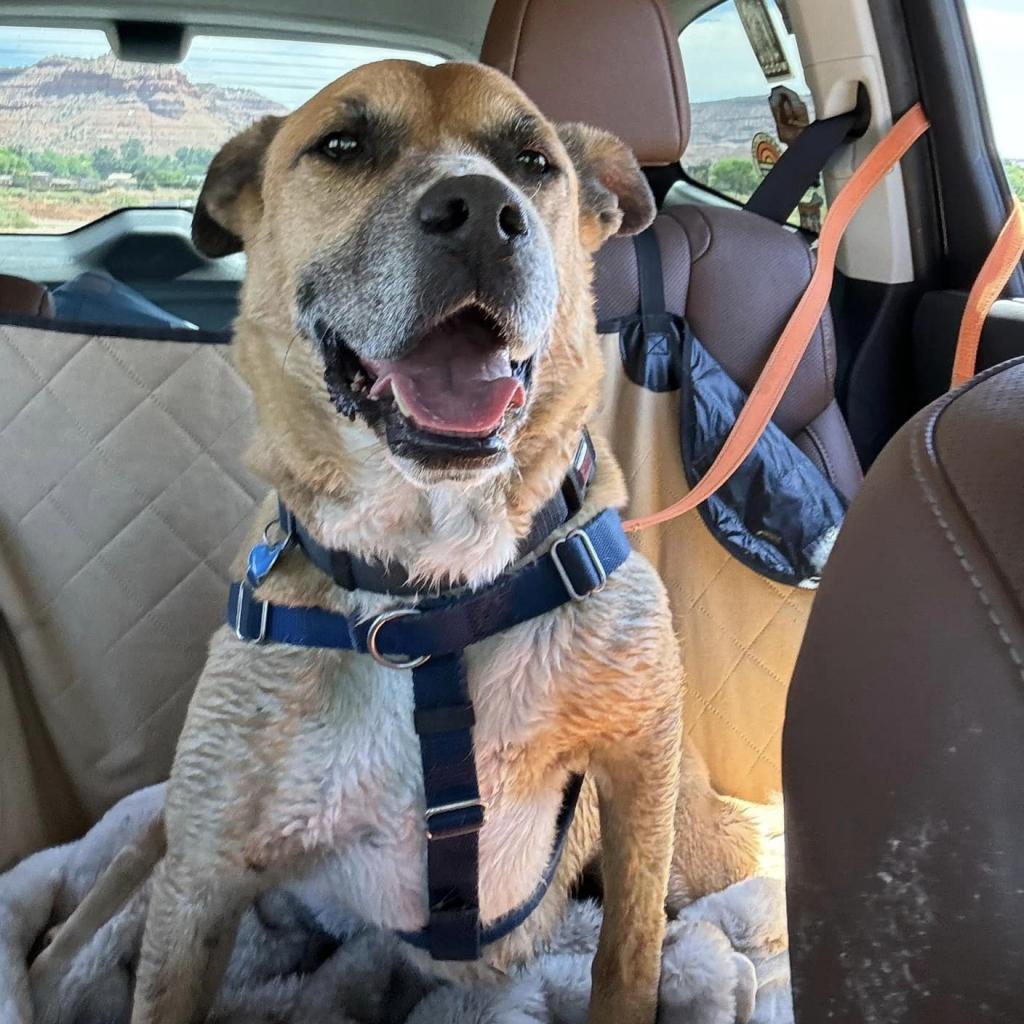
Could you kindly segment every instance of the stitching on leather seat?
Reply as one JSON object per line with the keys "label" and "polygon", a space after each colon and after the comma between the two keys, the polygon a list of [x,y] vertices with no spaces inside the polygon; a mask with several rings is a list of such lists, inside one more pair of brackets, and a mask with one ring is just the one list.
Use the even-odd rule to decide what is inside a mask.
{"label": "stitching on leather seat", "polygon": [[[930,454],[937,468],[941,471],[941,464],[934,444],[936,427],[940,417],[963,392],[958,392],[934,409],[925,424],[924,439],[918,442],[912,438],[910,449],[912,471],[941,530],[961,567],[975,591],[1000,641],[1007,650],[1008,656],[1024,683],[1024,659],[1016,648],[1001,618],[996,610],[994,602],[977,572],[957,538],[940,505],[933,485],[927,478],[922,462],[921,445]],[[974,380],[968,388],[975,386],[988,377]]]}
{"label": "stitching on leather seat", "polygon": [[834,484],[837,482],[837,476],[835,468],[829,455],[827,449],[819,435],[815,430],[812,424],[808,424],[803,431],[809,438],[820,458],[826,473],[830,481]]}

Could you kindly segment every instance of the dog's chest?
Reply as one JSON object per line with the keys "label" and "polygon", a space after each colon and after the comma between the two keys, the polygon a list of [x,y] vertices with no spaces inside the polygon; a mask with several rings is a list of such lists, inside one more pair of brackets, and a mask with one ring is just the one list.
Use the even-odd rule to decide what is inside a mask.
{"label": "dog's chest", "polygon": [[[426,850],[421,755],[413,726],[412,673],[385,669],[366,656],[344,656],[323,681],[328,701],[290,746],[285,776],[297,782],[276,794],[275,828],[282,834],[300,832],[303,846],[329,852],[317,858],[309,884],[341,908],[374,923],[409,931],[426,923]],[[558,716],[563,687],[571,683],[563,668],[573,628],[564,616],[556,615],[481,643],[464,653],[476,712],[474,746],[481,794],[488,807],[480,839],[480,891],[482,918],[487,921],[519,905],[531,895],[546,865],[567,773],[546,738]],[[312,779],[319,779],[315,800],[303,806],[288,798]]]}

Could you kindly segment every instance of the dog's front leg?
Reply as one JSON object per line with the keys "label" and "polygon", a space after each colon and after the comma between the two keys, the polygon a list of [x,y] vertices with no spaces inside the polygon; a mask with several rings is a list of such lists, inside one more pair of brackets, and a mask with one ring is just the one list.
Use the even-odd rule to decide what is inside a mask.
{"label": "dog's front leg", "polygon": [[147,917],[134,994],[131,1024],[192,1024],[206,1019],[231,954],[241,915],[255,894],[255,888],[242,882],[229,871],[209,870],[194,863],[173,862],[168,858],[162,862],[156,874]]}
{"label": "dog's front leg", "polygon": [[595,752],[592,764],[598,788],[602,844],[602,873],[604,885],[604,919],[593,967],[593,985],[589,1017],[590,1024],[653,1024],[656,1018],[665,917],[665,904],[674,833],[674,811],[678,789],[681,728],[679,711],[668,709],[653,729]]}

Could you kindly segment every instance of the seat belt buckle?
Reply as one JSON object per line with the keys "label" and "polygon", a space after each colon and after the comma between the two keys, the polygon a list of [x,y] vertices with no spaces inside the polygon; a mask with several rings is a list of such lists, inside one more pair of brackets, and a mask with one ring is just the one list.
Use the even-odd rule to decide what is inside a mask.
{"label": "seat belt buckle", "polygon": [[[607,583],[608,575],[588,534],[582,529],[577,529],[553,543],[550,553],[551,559],[570,598],[575,601],[582,601],[592,594],[601,591]],[[577,580],[586,576],[586,582],[581,590],[574,582],[572,569],[576,570]]]}
{"label": "seat belt buckle", "polygon": [[245,583],[236,584],[234,599],[233,622],[235,634],[243,642],[260,644],[265,641],[269,615],[269,602],[255,600],[253,589]]}
{"label": "seat belt buckle", "polygon": [[474,798],[426,808],[424,815],[427,839],[433,841],[450,839],[480,831],[485,821],[486,804],[481,798]]}

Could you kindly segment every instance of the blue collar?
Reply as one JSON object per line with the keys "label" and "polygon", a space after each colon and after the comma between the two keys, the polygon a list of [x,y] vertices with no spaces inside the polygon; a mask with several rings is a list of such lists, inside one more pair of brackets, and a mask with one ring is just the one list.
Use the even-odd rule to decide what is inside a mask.
{"label": "blue collar", "polygon": [[370,620],[353,620],[340,613],[316,607],[292,607],[256,599],[250,580],[236,582],[230,589],[227,620],[241,640],[358,651],[392,667],[413,667],[412,662],[460,651],[471,644],[556,609],[571,600],[580,601],[601,588],[609,577],[625,560],[631,550],[617,511],[608,509],[551,545],[550,550],[518,569],[505,574],[481,590],[427,598],[416,606],[387,611]]}
{"label": "blue collar", "polygon": [[[427,849],[428,925],[419,932],[400,933],[403,939],[428,951],[438,960],[477,960],[482,946],[498,940],[520,925],[543,898],[557,869],[582,783],[580,775],[570,778],[557,819],[552,855],[533,893],[523,904],[483,928],[479,913],[479,836],[486,810],[479,791],[473,744],[474,712],[467,685],[463,651],[472,644],[596,593],[628,558],[631,550],[617,511],[606,509],[581,527],[572,530],[532,560],[482,588],[426,597],[413,607],[396,607],[367,621],[317,607],[293,607],[256,599],[255,591],[290,544],[294,529],[277,546],[265,541],[251,551],[247,579],[231,585],[226,620],[241,640],[257,644],[278,644],[365,652],[383,665],[413,672],[414,724],[420,743],[425,799],[424,826]],[[581,506],[590,475],[589,471],[578,500]]]}
{"label": "blue collar", "polygon": [[[297,546],[315,566],[342,588],[416,597],[423,596],[422,584],[412,578],[402,565],[365,559],[346,551],[328,548],[318,542],[281,501],[279,505],[278,523],[283,537],[283,541],[269,547],[286,549],[292,545]],[[533,518],[529,532],[518,542],[515,561],[520,560],[536,549],[556,530],[579,512],[596,469],[596,454],[588,431],[584,427],[575,453],[561,486]],[[440,591],[455,589],[464,584],[463,580],[449,579],[440,582],[436,588]]]}

